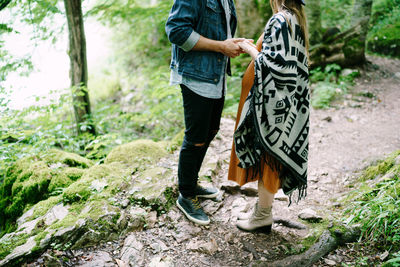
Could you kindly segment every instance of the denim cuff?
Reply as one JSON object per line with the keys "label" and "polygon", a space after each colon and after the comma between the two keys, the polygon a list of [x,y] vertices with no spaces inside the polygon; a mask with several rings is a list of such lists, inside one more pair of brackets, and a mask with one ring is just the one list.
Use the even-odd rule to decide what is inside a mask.
{"label": "denim cuff", "polygon": [[190,51],[196,44],[200,38],[200,34],[194,31],[192,31],[192,32],[188,38],[183,44],[183,45],[179,47],[184,50],[186,52]]}

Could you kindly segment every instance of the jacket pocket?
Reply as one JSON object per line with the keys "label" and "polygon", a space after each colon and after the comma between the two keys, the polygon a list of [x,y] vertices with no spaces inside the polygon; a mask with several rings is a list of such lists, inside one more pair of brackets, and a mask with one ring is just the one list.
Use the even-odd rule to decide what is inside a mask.
{"label": "jacket pocket", "polygon": [[[207,8],[212,10],[212,11],[216,13],[220,13],[223,12],[222,8],[218,0],[207,0],[206,6]],[[211,10],[206,10],[209,12]]]}
{"label": "jacket pocket", "polygon": [[224,11],[218,0],[207,0],[206,5],[206,7],[204,19],[204,24],[202,30],[206,36],[208,38],[218,40],[222,38],[223,25],[223,21],[221,20],[225,19]]}

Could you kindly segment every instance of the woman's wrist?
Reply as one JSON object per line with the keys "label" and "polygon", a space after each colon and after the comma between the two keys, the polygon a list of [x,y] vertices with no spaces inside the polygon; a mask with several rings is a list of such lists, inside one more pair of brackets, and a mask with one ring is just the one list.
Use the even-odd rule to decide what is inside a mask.
{"label": "woman's wrist", "polygon": [[252,59],[256,60],[257,57],[259,52],[257,49],[252,49],[250,53],[250,55],[252,58]]}

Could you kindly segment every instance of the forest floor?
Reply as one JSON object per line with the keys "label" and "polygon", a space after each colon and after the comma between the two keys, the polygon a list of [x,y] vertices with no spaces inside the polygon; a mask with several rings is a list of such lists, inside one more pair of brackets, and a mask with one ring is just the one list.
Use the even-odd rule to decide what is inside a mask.
{"label": "forest floor", "polygon": [[[274,216],[290,221],[306,225],[306,229],[290,228],[282,224],[274,224],[270,234],[248,233],[238,230],[235,225],[238,214],[250,212],[256,201],[256,183],[251,183],[241,188],[226,180],[234,125],[234,120],[229,118],[222,119],[220,132],[210,148],[205,164],[214,164],[217,168],[211,175],[213,184],[223,190],[219,200],[206,200],[201,203],[211,219],[211,224],[207,226],[198,226],[188,221],[176,207],[149,222],[145,230],[134,232],[115,241],[100,244],[96,247],[65,252],[47,251],[28,266],[43,265],[49,254],[62,256],[63,260],[62,266],[129,266],[122,256],[126,253],[128,247],[131,251],[129,257],[132,266],[247,266],[256,261],[270,262],[284,258],[289,255],[299,253],[304,249],[303,241],[315,231],[316,224],[306,222],[298,218],[299,213],[306,208],[310,208],[327,223],[341,218],[334,218],[334,210],[341,205],[340,198],[352,189],[347,186],[353,183],[361,170],[375,161],[400,148],[400,103],[400,60],[369,56],[370,63],[361,70],[361,75],[352,89],[333,104],[333,108],[322,110],[312,110],[311,115],[310,136],[308,193],[306,199],[288,206],[288,199],[281,192],[277,194],[273,209]],[[346,266],[362,265],[359,256],[370,257],[369,261],[379,266],[379,251],[368,250],[353,243],[336,249],[313,266]],[[177,152],[169,159],[173,169],[177,168]]]}

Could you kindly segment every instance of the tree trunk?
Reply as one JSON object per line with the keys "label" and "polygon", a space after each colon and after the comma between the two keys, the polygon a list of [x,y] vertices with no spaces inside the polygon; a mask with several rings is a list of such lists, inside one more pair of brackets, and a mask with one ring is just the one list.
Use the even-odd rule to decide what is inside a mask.
{"label": "tree trunk", "polygon": [[366,42],[369,26],[369,21],[371,16],[372,6],[373,0],[355,0],[354,3],[353,7],[351,24],[354,25],[360,24],[361,28],[360,29],[360,34],[359,39],[363,44],[363,45],[359,52],[361,58],[362,56],[365,62],[365,50]]}
{"label": "tree trunk", "polygon": [[267,4],[265,1],[259,0],[252,1],[246,0],[236,0],[236,8],[238,19],[238,27],[237,36],[240,37],[257,39],[263,32],[265,26],[271,16],[272,12],[269,5],[269,0]]}
{"label": "tree trunk", "polygon": [[339,32],[339,30],[335,28],[329,29],[326,30],[322,37],[322,42],[310,48],[310,64],[312,67],[323,66],[334,63],[342,66],[343,67],[364,64],[366,60],[365,55],[366,38],[368,31],[368,25],[371,14],[372,0],[355,0],[353,8],[352,23],[352,27],[344,32]]}
{"label": "tree trunk", "polygon": [[322,34],[321,15],[320,0],[308,0],[307,2],[306,9],[308,24],[310,45],[314,45],[320,43],[322,39]]}
{"label": "tree trunk", "polygon": [[86,132],[95,134],[95,128],[91,120],[91,113],[89,97],[87,86],[88,75],[87,72],[86,44],[83,19],[81,5],[81,0],[64,0],[67,18],[69,34],[69,46],[70,68],[70,75],[73,98],[73,104],[78,133],[79,134]]}
{"label": "tree trunk", "polygon": [[0,0],[0,11],[6,7],[11,1],[12,0]]}

